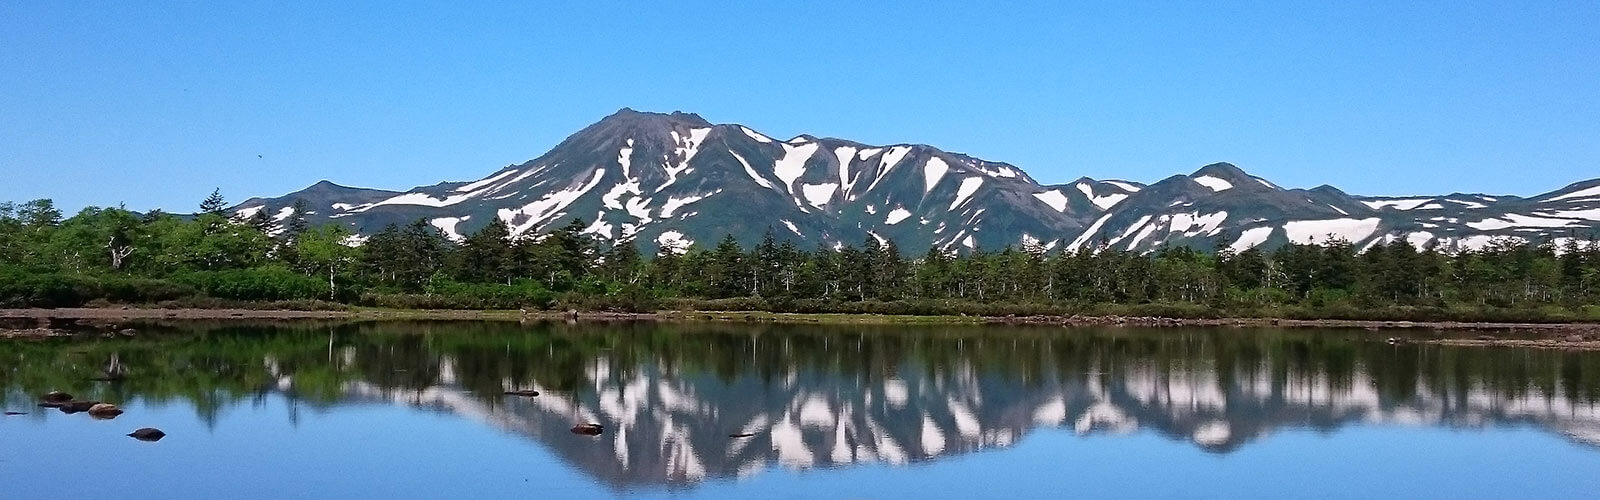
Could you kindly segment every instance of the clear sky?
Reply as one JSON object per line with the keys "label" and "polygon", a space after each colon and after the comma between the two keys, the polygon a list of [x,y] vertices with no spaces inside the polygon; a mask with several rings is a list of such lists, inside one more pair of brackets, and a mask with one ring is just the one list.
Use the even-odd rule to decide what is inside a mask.
{"label": "clear sky", "polygon": [[1532,195],[1600,174],[1600,1],[1076,2],[609,2],[294,2],[64,2],[0,0],[0,201],[52,197],[67,209],[124,202],[132,209],[189,210],[215,186],[235,202],[254,195],[282,195],[324,178],[348,185],[401,189],[448,180],[471,180],[540,155],[566,136],[619,108],[695,111],[714,123],[737,122],[782,138],[803,133],[877,143],[917,142],[1018,165],[1044,183],[1066,182],[1081,176],[1152,181],[1223,160],[1289,187],[1333,184],[1356,194],[1440,194],[1459,191]]}

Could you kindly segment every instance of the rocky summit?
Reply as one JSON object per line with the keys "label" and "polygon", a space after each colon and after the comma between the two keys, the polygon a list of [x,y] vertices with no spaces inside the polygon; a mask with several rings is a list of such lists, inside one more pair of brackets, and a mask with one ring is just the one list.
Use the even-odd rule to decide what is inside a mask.
{"label": "rocky summit", "polygon": [[1053,249],[1114,249],[1144,253],[1165,246],[1243,249],[1344,239],[1362,248],[1396,240],[1452,251],[1484,248],[1499,241],[1554,242],[1589,238],[1600,226],[1600,179],[1591,179],[1533,197],[1464,193],[1435,196],[1381,197],[1353,195],[1327,185],[1309,189],[1286,188],[1222,162],[1152,183],[1084,178],[1062,185],[1042,185],[1019,167],[918,144],[868,145],[848,140],[801,135],[784,141],[739,124],[713,124],[693,113],[648,113],[625,108],[575,133],[538,158],[501,169],[473,182],[442,182],[401,192],[347,187],[324,181],[282,197],[250,199],[230,209],[244,218],[265,210],[280,232],[300,204],[310,224],[338,223],[362,235],[423,219],[456,241],[497,219],[506,222],[514,235],[534,235],[581,219],[601,243],[633,242],[646,251],[709,245],[729,234],[748,246],[770,231],[778,238],[812,246],[838,247],[874,238],[913,251],[930,247],[953,251],[1025,246]]}

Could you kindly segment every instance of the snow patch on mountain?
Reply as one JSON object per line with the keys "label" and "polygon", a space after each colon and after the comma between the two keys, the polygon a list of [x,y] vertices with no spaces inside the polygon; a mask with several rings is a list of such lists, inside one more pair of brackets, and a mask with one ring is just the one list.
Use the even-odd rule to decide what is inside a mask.
{"label": "snow patch on mountain", "polygon": [[1080,234],[1068,245],[1067,249],[1075,251],[1080,248],[1100,231],[1103,225],[1117,213],[1109,212],[1099,218]]}
{"label": "snow patch on mountain", "polygon": [[1104,210],[1109,209],[1130,196],[1123,193],[1115,193],[1103,196],[1096,196],[1091,186],[1084,182],[1080,182],[1075,184],[1078,190],[1088,198],[1090,202]]}
{"label": "snow patch on mountain", "polygon": [[1198,212],[1190,213],[1179,213],[1172,216],[1169,232],[1174,233],[1181,233],[1190,237],[1202,234],[1211,235],[1216,234],[1220,229],[1221,224],[1225,221],[1228,215],[1226,211],[1221,211],[1201,216]]}
{"label": "snow patch on mountain", "polygon": [[680,160],[675,164],[664,164],[663,167],[668,179],[654,190],[660,192],[677,181],[679,176],[690,168],[690,163],[699,151],[704,140],[712,129],[708,128],[691,128],[687,137],[683,137],[675,130],[669,132],[676,145],[674,153]]}
{"label": "snow patch on mountain", "polygon": [[761,176],[749,163],[747,160],[737,153],[730,151],[730,153],[741,165],[746,173],[750,177],[759,185],[768,189],[775,189],[769,181]]}
{"label": "snow patch on mountain", "polygon": [[617,160],[621,168],[622,174],[624,178],[631,178],[631,163],[633,139],[628,139],[626,147],[620,148]]}
{"label": "snow patch on mountain", "polygon": [[1413,199],[1394,199],[1372,200],[1361,200],[1362,203],[1373,209],[1378,210],[1388,207],[1403,211],[1415,209],[1419,206],[1432,200],[1432,198],[1415,198]]}
{"label": "snow patch on mountain", "polygon": [[625,208],[620,198],[625,194],[629,194],[638,195],[642,194],[639,182],[632,180],[627,181],[616,184],[602,196],[602,202],[603,206],[613,209],[622,209]]}
{"label": "snow patch on mountain", "polygon": [[443,217],[430,220],[430,224],[438,229],[448,238],[454,241],[459,242],[464,240],[464,236],[458,232],[457,227],[459,223],[470,219],[470,215],[460,217]]}
{"label": "snow patch on mountain", "polygon": [[[605,169],[596,169],[590,181],[582,185],[570,189],[552,192],[533,202],[516,209],[497,209],[497,216],[508,223],[513,224],[512,235],[520,235],[535,228],[541,223],[553,217],[561,210],[572,203],[599,184],[605,173]],[[524,222],[518,223],[519,218]]]}
{"label": "snow patch on mountain", "polygon": [[403,194],[371,204],[359,206],[350,211],[355,212],[364,212],[379,206],[392,205],[413,205],[435,207],[445,207],[457,204],[477,196],[481,192],[474,192],[449,196],[443,199],[438,199],[426,194],[413,192]]}
{"label": "snow patch on mountain", "polygon": [[671,250],[676,253],[682,253],[688,250],[690,246],[695,242],[692,239],[686,238],[682,232],[672,230],[662,232],[657,238],[656,241],[662,248]]}
{"label": "snow patch on mountain", "polygon": [[925,195],[930,192],[950,169],[948,165],[941,159],[937,157],[930,157],[924,165]]}
{"label": "snow patch on mountain", "polygon": [[689,204],[700,201],[716,193],[716,191],[708,194],[699,194],[680,197],[669,197],[662,207],[660,213],[662,219],[670,219],[678,209]]}
{"label": "snow patch on mountain", "polygon": [[1558,228],[1578,224],[1573,220],[1538,217],[1519,214],[1506,214],[1495,218],[1489,218],[1475,222],[1465,223],[1469,227],[1481,230],[1494,230],[1517,227]]}
{"label": "snow patch on mountain", "polygon": [[1044,203],[1051,208],[1058,212],[1064,212],[1068,205],[1069,201],[1066,195],[1062,194],[1059,190],[1052,190],[1039,193],[1034,193],[1032,196]]}
{"label": "snow patch on mountain", "polygon": [[970,177],[963,179],[958,189],[956,198],[949,207],[950,210],[954,210],[966,201],[981,187],[984,182],[983,177]]}
{"label": "snow patch on mountain", "polygon": [[612,239],[614,226],[610,223],[604,221],[604,212],[598,212],[594,222],[580,232],[582,234],[593,234],[606,239]]}
{"label": "snow patch on mountain", "polygon": [[1293,221],[1285,223],[1283,227],[1287,238],[1292,242],[1299,244],[1310,244],[1314,242],[1324,242],[1331,236],[1340,238],[1353,243],[1360,242],[1376,231],[1380,219],[1375,217],[1362,219],[1345,218],[1321,220],[1315,220]]}
{"label": "snow patch on mountain", "polygon": [[1143,228],[1154,216],[1149,214],[1144,215],[1133,224],[1129,226],[1119,235],[1109,240],[1107,246],[1115,246],[1121,241],[1135,234]]}
{"label": "snow patch on mountain", "polygon": [[1426,244],[1434,239],[1433,233],[1426,231],[1416,231],[1407,234],[1405,237],[1406,241],[1412,246],[1416,248],[1423,248]]}
{"label": "snow patch on mountain", "polygon": [[511,175],[518,173],[517,169],[510,169],[493,176],[465,185],[455,189],[454,192],[464,193],[474,191],[492,184]]}
{"label": "snow patch on mountain", "polygon": [[1241,252],[1262,244],[1268,239],[1275,228],[1270,226],[1264,227],[1257,227],[1244,230],[1236,240],[1230,244],[1229,249],[1235,252]]}
{"label": "snow patch on mountain", "polygon": [[910,146],[895,146],[890,148],[880,159],[878,171],[872,183],[868,186],[867,191],[871,192],[889,172],[891,169],[898,165],[911,150]]}
{"label": "snow patch on mountain", "polygon": [[840,184],[834,183],[823,183],[819,184],[802,184],[802,193],[807,202],[816,207],[824,207],[831,199]]}
{"label": "snow patch on mountain", "polygon": [[1219,192],[1233,188],[1233,183],[1218,177],[1207,175],[1202,175],[1192,178],[1195,182],[1213,190],[1215,192]]}
{"label": "snow patch on mountain", "polygon": [[759,142],[764,143],[770,143],[774,141],[771,138],[744,126],[738,126],[746,135]]}
{"label": "snow patch on mountain", "polygon": [[1571,199],[1596,197],[1600,197],[1600,185],[1595,186],[1564,194],[1553,197],[1544,201],[1557,201]]}
{"label": "snow patch on mountain", "polygon": [[889,212],[885,220],[885,225],[894,225],[908,218],[912,215],[911,212],[903,208],[897,207]]}
{"label": "snow patch on mountain", "polygon": [[786,190],[794,190],[793,182],[805,173],[805,164],[815,153],[820,146],[816,143],[794,146],[788,144],[780,143],[784,151],[784,156],[776,161],[774,167],[774,173]]}
{"label": "snow patch on mountain", "polygon": [[855,155],[856,148],[852,147],[838,147],[834,152],[839,164],[838,172],[842,191],[847,197],[850,193],[856,180],[852,177],[850,168],[851,158]]}
{"label": "snow patch on mountain", "polygon": [[1139,186],[1126,182],[1114,180],[1101,181],[1103,182],[1114,185],[1130,192],[1137,192],[1141,190]]}
{"label": "snow patch on mountain", "polygon": [[804,233],[800,231],[796,224],[789,220],[785,219],[779,221],[783,224],[792,232],[798,236],[804,236]]}

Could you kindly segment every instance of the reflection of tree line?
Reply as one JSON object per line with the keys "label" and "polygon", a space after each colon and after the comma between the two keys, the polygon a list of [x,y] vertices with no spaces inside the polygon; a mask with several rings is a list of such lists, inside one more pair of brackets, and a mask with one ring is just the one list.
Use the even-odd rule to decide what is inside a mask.
{"label": "reflection of tree line", "polygon": [[[878,425],[908,459],[1008,443],[1035,425],[1063,425],[1085,432],[1144,427],[1226,451],[1278,426],[1330,428],[1354,420],[1409,420],[1466,425],[1513,421],[1552,424],[1546,414],[1515,409],[1533,402],[1571,406],[1546,412],[1584,422],[1600,399],[1600,356],[1565,351],[1457,348],[1364,341],[1362,333],[1289,331],[1108,329],[1093,332],[1036,327],[1011,328],[657,324],[570,325],[558,323],[388,323],[147,326],[138,338],[6,343],[0,354],[0,403],[9,408],[29,405],[34,395],[61,389],[102,401],[185,401],[209,423],[226,407],[277,392],[314,408],[347,401],[358,384],[390,400],[421,402],[423,393],[443,388],[466,399],[479,411],[514,421],[549,412],[558,401],[577,407],[549,419],[563,430],[580,411],[602,420],[615,417],[598,408],[625,385],[644,381],[697,397],[702,411],[639,411],[642,419],[676,414],[676,426],[697,429],[696,448],[730,446],[726,434],[764,418],[763,433],[789,429],[807,444],[799,451],[764,434],[731,455],[727,464],[705,464],[714,476],[753,461],[785,461],[804,466],[887,458],[870,435],[829,436],[823,425],[784,427],[781,416],[823,406],[840,429],[847,418],[853,433]],[[503,390],[533,386],[549,392],[542,404],[504,398]],[[670,426],[639,425],[631,438],[671,442]],[[120,383],[88,382],[115,359],[129,375]],[[969,431],[974,418],[985,433],[977,439],[952,439]],[[672,460],[672,447],[662,443],[654,460]],[[884,401],[910,390],[899,406]],[[928,441],[929,427],[946,442]],[[646,406],[668,403],[647,398]]]}

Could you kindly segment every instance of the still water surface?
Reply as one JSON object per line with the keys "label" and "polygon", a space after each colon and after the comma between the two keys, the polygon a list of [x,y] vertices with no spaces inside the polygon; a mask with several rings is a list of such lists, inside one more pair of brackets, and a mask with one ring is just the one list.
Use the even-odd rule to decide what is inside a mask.
{"label": "still water surface", "polygon": [[[141,325],[138,337],[0,342],[0,408],[29,414],[0,418],[0,499],[67,489],[133,498],[450,497],[796,498],[1273,497],[1594,498],[1600,486],[1600,353],[1386,344],[1373,332],[1225,329],[1070,329],[1035,327],[899,327],[658,324],[581,325],[484,322],[209,324]],[[128,412],[110,421],[35,407],[37,396],[52,389],[119,404]],[[137,427],[160,427],[170,436],[151,444],[123,436]],[[579,422],[602,423],[606,432],[593,438],[569,432]],[[118,382],[89,381],[109,369],[127,376]],[[539,390],[538,398],[503,395],[521,389]]]}

